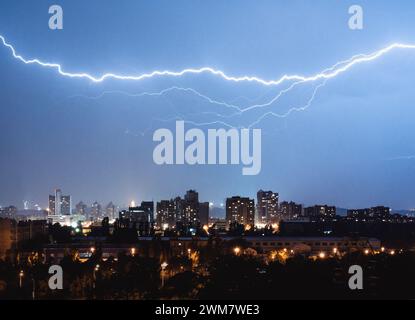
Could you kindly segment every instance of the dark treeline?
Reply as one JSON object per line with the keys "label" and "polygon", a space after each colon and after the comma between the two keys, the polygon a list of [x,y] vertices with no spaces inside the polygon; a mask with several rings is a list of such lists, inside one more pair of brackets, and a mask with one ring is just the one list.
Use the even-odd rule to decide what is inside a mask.
{"label": "dark treeline", "polygon": [[[25,263],[21,262],[17,265],[10,262],[0,261],[0,299],[40,299],[105,299],[109,300],[140,299],[238,299],[249,300],[264,299],[268,300],[293,299],[415,299],[415,253],[365,255],[360,253],[349,254],[341,258],[312,259],[301,256],[268,262],[252,254],[234,255],[206,255],[203,259],[183,256],[172,258],[166,270],[162,272],[159,259],[120,254],[117,258],[110,258],[103,261],[98,252],[86,262],[80,262],[75,251],[63,258],[60,264],[64,271],[64,289],[60,291],[51,291],[48,286],[48,264],[42,263],[39,255],[33,254]],[[351,291],[348,285],[349,277],[348,271],[351,265],[361,265],[364,271],[364,289],[360,291]],[[23,276],[19,277],[21,271]]]}

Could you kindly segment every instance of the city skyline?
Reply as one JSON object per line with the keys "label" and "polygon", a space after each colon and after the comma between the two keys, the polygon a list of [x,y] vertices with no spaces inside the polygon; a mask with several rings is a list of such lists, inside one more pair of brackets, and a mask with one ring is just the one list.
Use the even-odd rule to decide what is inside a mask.
{"label": "city skyline", "polygon": [[[239,195],[230,193],[224,196],[223,201],[217,203],[203,199],[199,203],[199,192],[194,189],[187,189],[183,198],[179,191],[174,196],[157,199],[133,199],[126,203],[118,203],[113,200],[95,201],[88,202],[81,199],[73,201],[72,194],[62,195],[62,189],[54,189],[54,195],[49,195],[48,205],[44,209],[37,203],[32,205],[27,201],[23,201],[25,207],[22,208],[15,204],[0,205],[0,209],[16,208],[16,212],[33,211],[42,211],[50,215],[54,216],[56,205],[55,200],[58,193],[61,198],[60,205],[63,211],[56,215],[63,216],[77,214],[83,215],[82,211],[88,212],[96,210],[103,213],[101,217],[108,216],[108,210],[114,211],[116,215],[123,210],[130,208],[138,207],[138,203],[152,203],[156,206],[161,205],[167,208],[178,199],[183,202],[194,191],[197,195],[197,201],[200,205],[207,204],[210,213],[214,212],[219,213],[214,209],[221,209],[221,214],[211,214],[210,216],[214,218],[227,218],[226,208],[228,207],[227,202],[233,199],[253,202],[253,210],[255,217],[255,223],[263,224],[261,220],[269,221],[278,220],[279,215],[283,213],[288,216],[293,215],[293,212],[302,212],[306,209],[324,210],[319,208],[324,206],[325,210],[340,210],[344,216],[348,212],[365,212],[371,208],[378,208],[385,207],[390,208],[390,212],[406,212],[407,214],[415,212],[415,208],[395,208],[389,207],[380,202],[372,205],[357,207],[343,207],[339,206],[334,203],[325,203],[317,201],[310,203],[305,203],[281,197],[279,192],[272,190],[265,191],[262,189],[258,190],[255,195],[251,196],[247,195]],[[156,208],[153,213],[156,214]]]}
{"label": "city skyline", "polygon": [[[86,201],[85,197],[72,201],[73,197],[69,191],[71,202],[71,212],[75,211],[78,204],[84,204],[88,208],[92,208],[94,203],[98,203],[103,206],[113,204],[120,208],[126,208],[130,207],[132,203],[138,203],[142,201],[152,201],[156,203],[161,201],[172,200],[178,197],[180,193],[175,193],[171,196],[167,196],[156,199],[135,198],[124,202],[120,202],[109,199],[103,200],[96,200]],[[48,201],[46,199],[44,206],[40,205],[41,201],[37,202],[30,202],[26,200],[21,200],[21,206],[17,203],[10,203],[0,204],[0,208],[5,208],[10,206],[14,206],[19,210],[42,210],[46,211],[50,210]],[[257,193],[264,190],[260,189],[254,195],[237,195],[230,193],[224,196],[223,200],[216,202],[203,198],[206,202],[210,203],[210,207],[220,208],[225,209],[226,205],[226,199],[232,197],[237,196],[255,199],[255,203],[257,207]],[[300,204],[305,207],[314,205],[318,203],[324,203],[321,201],[317,201],[306,203],[292,199],[281,197],[281,193],[274,191],[278,196],[279,204],[292,202]],[[334,203],[330,203],[338,208],[345,209],[353,209],[373,207],[386,204],[380,201],[376,203],[358,207],[347,207],[339,206]],[[415,208],[393,208],[391,209],[401,211],[399,210],[415,211]],[[25,204],[28,208],[23,208]],[[60,190],[59,188],[52,191]],[[188,188],[187,190],[193,190]]]}

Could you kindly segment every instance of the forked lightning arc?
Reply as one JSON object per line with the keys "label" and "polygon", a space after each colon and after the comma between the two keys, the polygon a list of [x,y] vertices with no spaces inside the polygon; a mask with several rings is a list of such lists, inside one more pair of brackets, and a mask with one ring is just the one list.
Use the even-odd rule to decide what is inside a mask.
{"label": "forked lightning arc", "polygon": [[[324,82],[316,87],[311,98],[304,107],[291,108],[287,113],[280,115],[273,112],[267,112],[252,124],[256,124],[268,115],[279,117],[284,117],[294,111],[298,111],[305,110],[313,100],[319,88],[323,87],[327,80],[334,78],[356,65],[368,62],[373,61],[396,49],[415,49],[415,44],[394,43],[377,51],[367,54],[358,54],[346,60],[337,63],[331,67],[311,76],[285,74],[278,79],[269,80],[256,76],[245,75],[239,76],[229,75],[224,71],[216,69],[212,67],[190,68],[184,69],[180,71],[158,70],[149,73],[135,74],[127,74],[107,73],[97,76],[92,75],[84,72],[76,73],[65,71],[61,64],[48,62],[45,62],[37,58],[28,59],[17,53],[15,47],[8,42],[4,36],[0,35],[0,40],[4,47],[8,48],[14,58],[25,64],[32,64],[47,68],[54,69],[63,77],[85,79],[95,83],[99,83],[109,79],[113,79],[123,81],[140,81],[153,78],[162,77],[182,77],[192,74],[211,74],[217,76],[226,81],[238,83],[239,82],[249,82],[267,86],[278,86],[286,82],[292,82],[289,87],[279,92],[278,95],[268,102],[261,104],[257,104],[246,107],[238,106],[210,98],[190,88],[185,88],[173,87],[162,91],[158,93],[143,93],[136,96],[145,95],[161,95],[169,92],[173,90],[179,90],[189,92],[198,96],[206,100],[210,103],[221,105],[236,110],[236,114],[240,114],[255,109],[269,106],[275,102],[284,94],[288,92],[298,85],[309,82],[323,81]],[[216,114],[220,117],[228,117],[220,114]]]}

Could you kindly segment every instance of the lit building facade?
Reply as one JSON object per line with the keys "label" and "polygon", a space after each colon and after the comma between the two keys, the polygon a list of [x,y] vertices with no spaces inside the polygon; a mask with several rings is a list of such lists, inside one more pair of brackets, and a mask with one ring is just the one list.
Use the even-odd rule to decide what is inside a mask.
{"label": "lit building facade", "polygon": [[136,228],[138,236],[147,236],[151,235],[153,231],[152,214],[150,210],[147,210],[148,208],[140,206],[141,207],[131,207],[127,210],[124,210],[119,213],[119,219],[118,224],[119,222],[120,227],[127,228]]}
{"label": "lit building facade", "polygon": [[77,215],[83,216],[87,216],[87,205],[81,201],[81,202],[78,203],[75,207],[75,211]]}
{"label": "lit building facade", "polygon": [[334,206],[321,205],[317,205],[312,207],[308,207],[304,209],[304,215],[305,217],[314,218],[331,218],[336,216],[336,207]]}
{"label": "lit building facade", "polygon": [[349,218],[360,219],[371,219],[369,218],[378,219],[385,219],[389,217],[391,211],[389,207],[379,206],[375,207],[362,209],[351,209],[347,211],[347,215]]}
{"label": "lit building facade", "polygon": [[257,194],[257,223],[262,224],[270,224],[278,222],[279,219],[278,210],[279,194],[271,191],[266,191],[260,190]]}
{"label": "lit building facade", "polygon": [[100,203],[96,202],[95,201],[92,205],[90,213],[90,219],[93,220],[99,220],[103,218],[102,209],[102,207]]}
{"label": "lit building facade", "polygon": [[156,207],[157,213],[157,226],[161,229],[166,229],[175,226],[176,222],[176,209],[175,200],[163,200],[159,202],[158,202]]}
{"label": "lit building facade", "polygon": [[67,195],[62,195],[62,191],[60,189],[56,189],[54,195],[49,195],[48,206],[48,220],[54,223],[60,222],[62,216],[70,216],[72,212],[71,196]]}
{"label": "lit building facade", "polygon": [[279,206],[280,216],[282,220],[289,220],[297,218],[301,216],[302,216],[302,214],[303,208],[301,204],[298,204],[294,202],[289,202],[283,201]]}
{"label": "lit building facade", "polygon": [[18,209],[14,206],[8,206],[10,207],[0,208],[0,217],[3,218],[7,218],[14,219],[16,217]]}
{"label": "lit building facade", "polygon": [[72,203],[71,196],[62,196],[61,199],[61,215],[65,215],[68,216],[72,214]]}
{"label": "lit building facade", "polygon": [[235,196],[237,197],[228,198],[226,201],[226,217],[228,225],[234,222],[248,226],[254,226],[255,220],[255,201],[252,199]]}

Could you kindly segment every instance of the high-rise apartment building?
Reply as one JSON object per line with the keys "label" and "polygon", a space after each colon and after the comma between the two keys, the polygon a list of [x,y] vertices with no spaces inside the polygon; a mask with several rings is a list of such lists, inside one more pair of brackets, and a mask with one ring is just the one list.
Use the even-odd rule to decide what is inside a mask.
{"label": "high-rise apartment building", "polygon": [[226,217],[228,225],[235,222],[242,224],[246,226],[254,226],[255,218],[255,202],[253,199],[245,198],[238,196],[230,198],[226,199]]}
{"label": "high-rise apartment building", "polygon": [[270,224],[278,222],[279,218],[278,214],[278,210],[279,194],[271,191],[266,191],[260,190],[257,194],[257,222],[261,224]]}
{"label": "high-rise apartment building", "polygon": [[209,218],[209,203],[199,203],[199,194],[194,190],[188,190],[184,198],[178,197],[173,200],[163,200],[157,203],[157,226],[160,228],[172,228],[178,224],[182,227],[187,228],[196,228],[208,224]]}
{"label": "high-rise apartment building", "polygon": [[83,216],[87,216],[87,205],[81,201],[81,202],[78,203],[75,207],[75,211],[77,215]]}
{"label": "high-rise apartment building", "polygon": [[96,201],[92,205],[90,213],[90,219],[95,220],[99,220],[103,218],[102,209],[102,208],[101,204]]}
{"label": "high-rise apartment building", "polygon": [[201,227],[210,225],[209,224],[209,220],[210,204],[209,202],[202,202],[204,203],[199,203],[199,210],[198,215]]}
{"label": "high-rise apartment building", "polygon": [[48,204],[49,205],[48,212],[48,219],[53,223],[59,222],[60,218],[63,216],[67,216],[71,215],[72,211],[71,196],[67,195],[62,195],[62,191],[60,189],[56,189],[54,195],[49,195],[49,199]]}
{"label": "high-rise apartment building", "polygon": [[280,203],[279,207],[280,217],[283,220],[290,220],[302,216],[302,212],[303,208],[301,204],[298,204],[294,202],[287,202],[285,201]]}
{"label": "high-rise apartment building", "polygon": [[61,215],[65,215],[67,216],[72,214],[72,205],[71,196],[61,196]]}
{"label": "high-rise apartment building", "polygon": [[157,222],[157,226],[162,229],[166,229],[175,226],[176,222],[176,209],[175,200],[163,200],[159,202],[158,201],[156,208],[157,212],[157,216],[156,218]]}

